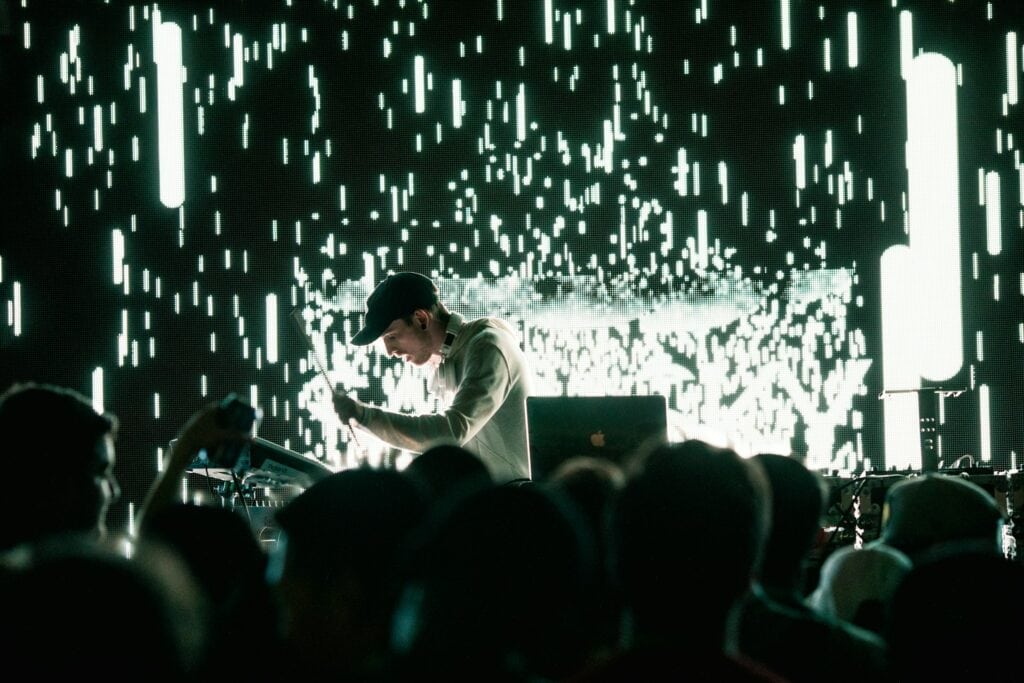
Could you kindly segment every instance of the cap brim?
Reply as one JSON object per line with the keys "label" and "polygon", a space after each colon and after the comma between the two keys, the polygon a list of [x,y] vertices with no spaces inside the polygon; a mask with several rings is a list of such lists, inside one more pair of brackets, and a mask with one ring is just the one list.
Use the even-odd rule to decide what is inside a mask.
{"label": "cap brim", "polygon": [[369,345],[379,338],[384,330],[384,326],[375,325],[368,321],[364,327],[352,337],[351,344],[362,346]]}

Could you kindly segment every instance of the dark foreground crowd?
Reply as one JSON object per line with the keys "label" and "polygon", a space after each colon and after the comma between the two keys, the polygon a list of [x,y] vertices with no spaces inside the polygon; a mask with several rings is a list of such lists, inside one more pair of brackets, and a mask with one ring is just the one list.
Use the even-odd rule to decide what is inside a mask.
{"label": "dark foreground crowd", "polygon": [[119,493],[112,472],[115,419],[98,413],[74,391],[21,384],[0,397],[0,430],[4,460],[27,467],[34,486],[6,487],[7,515],[0,537],[0,659],[7,679],[442,681],[824,681],[1007,680],[1020,674],[1019,638],[1024,610],[1024,566],[1001,556],[1002,513],[990,495],[964,479],[935,475],[909,478],[889,489],[882,537],[860,549],[840,548],[809,575],[810,557],[822,549],[821,519],[827,496],[820,478],[793,458],[767,454],[746,459],[696,440],[657,446],[622,468],[601,460],[571,459],[547,481],[494,485],[480,460],[456,446],[438,447],[416,458],[405,471],[354,469],[333,474],[304,491],[276,514],[279,535],[267,553],[242,515],[228,509],[175,504],[182,465],[199,451],[246,438],[215,423],[212,406],[201,409],[183,428],[141,513],[131,555],[102,541],[105,509]]}

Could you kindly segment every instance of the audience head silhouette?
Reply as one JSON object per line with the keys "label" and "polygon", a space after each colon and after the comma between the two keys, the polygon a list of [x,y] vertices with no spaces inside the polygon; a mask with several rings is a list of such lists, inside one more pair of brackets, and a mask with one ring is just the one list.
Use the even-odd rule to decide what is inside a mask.
{"label": "audience head silhouette", "polygon": [[387,642],[391,612],[396,592],[392,572],[409,534],[420,521],[426,508],[419,491],[409,479],[394,471],[357,469],[338,472],[316,483],[285,507],[276,517],[282,533],[279,545],[281,564],[277,585],[281,600],[285,644],[300,666],[312,675],[361,676],[378,666]]}
{"label": "audience head silhouette", "polygon": [[934,473],[902,480],[888,491],[885,503],[883,528],[879,541],[903,552],[916,562],[933,553],[942,553],[945,548],[951,546],[963,548],[969,545],[975,550],[993,553],[1001,553],[1001,531],[1004,517],[993,497],[978,485],[965,479]]}
{"label": "audience head silhouette", "polygon": [[12,386],[0,398],[0,432],[3,436],[2,457],[10,466],[28,467],[40,474],[38,486],[14,486],[7,489],[7,504],[18,511],[17,522],[4,524],[0,533],[0,549],[38,540],[52,534],[81,533],[98,537],[105,533],[105,519],[109,507],[121,494],[113,472],[114,462],[113,441],[117,428],[116,417],[96,412],[85,397],[69,389],[49,385],[29,383]]}
{"label": "audience head silhouette", "polygon": [[615,514],[614,531],[618,572],[627,605],[632,614],[635,637],[640,641],[677,641],[683,635],[693,646],[720,649],[725,635],[725,621],[735,602],[749,587],[759,560],[766,529],[767,484],[759,470],[730,450],[717,448],[701,441],[693,440],[659,447],[641,459],[638,470],[622,491]]}
{"label": "audience head silhouette", "polygon": [[759,454],[752,459],[763,469],[771,488],[771,525],[769,535],[765,545],[760,574],[760,582],[770,594],[797,599],[805,561],[819,531],[826,500],[826,490],[820,477],[809,470],[797,459],[774,454]]}

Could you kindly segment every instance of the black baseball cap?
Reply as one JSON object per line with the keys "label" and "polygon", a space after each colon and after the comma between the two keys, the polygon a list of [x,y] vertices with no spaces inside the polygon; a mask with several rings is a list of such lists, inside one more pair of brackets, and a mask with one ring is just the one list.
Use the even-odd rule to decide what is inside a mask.
{"label": "black baseball cap", "polygon": [[430,279],[419,273],[406,271],[390,275],[381,281],[366,300],[366,310],[363,328],[355,334],[351,341],[356,345],[367,345],[375,341],[394,320],[407,316],[419,309],[429,309],[438,302],[438,288]]}

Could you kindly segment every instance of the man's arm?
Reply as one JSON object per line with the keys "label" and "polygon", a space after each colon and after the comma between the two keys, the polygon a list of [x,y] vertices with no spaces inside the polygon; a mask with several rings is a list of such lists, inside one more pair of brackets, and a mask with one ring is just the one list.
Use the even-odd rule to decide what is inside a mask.
{"label": "man's arm", "polygon": [[507,397],[514,381],[504,354],[493,338],[488,335],[482,335],[472,341],[467,353],[463,378],[448,409],[438,414],[408,415],[367,406],[343,395],[335,396],[335,408],[344,422],[354,417],[362,428],[391,446],[415,452],[421,452],[439,443],[465,444],[489,421]]}
{"label": "man's arm", "polygon": [[180,481],[188,466],[200,450],[205,449],[212,454],[218,447],[234,443],[244,443],[250,440],[250,434],[221,426],[217,423],[218,401],[209,404],[193,414],[181,429],[167,453],[164,464],[164,470],[157,475],[140,509],[138,517],[138,525],[140,529],[146,516],[173,503],[176,495],[180,490]]}

